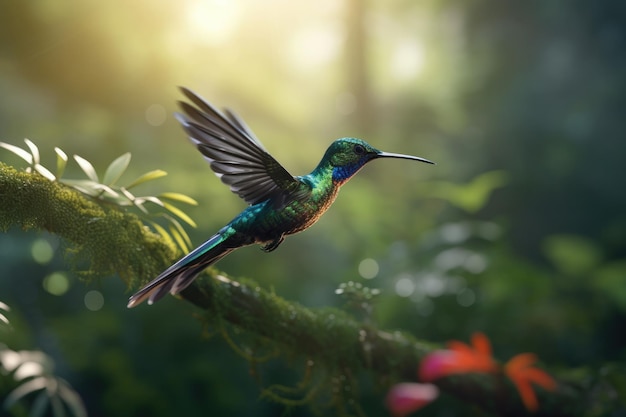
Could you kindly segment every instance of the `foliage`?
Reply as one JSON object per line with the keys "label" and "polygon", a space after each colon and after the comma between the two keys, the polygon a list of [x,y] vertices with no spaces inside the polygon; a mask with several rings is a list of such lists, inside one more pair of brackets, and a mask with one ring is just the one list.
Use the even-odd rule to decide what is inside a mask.
{"label": "foliage", "polygon": [[[10,326],[9,320],[8,319],[5,314],[6,313],[0,313],[0,328]],[[0,302],[0,311],[6,311],[6,312],[10,311],[10,310],[9,306],[2,302]]]}
{"label": "foliage", "polygon": [[[284,356],[305,358],[309,372],[320,371],[337,384],[333,388],[331,402],[340,415],[363,415],[362,409],[353,397],[357,387],[356,376],[364,370],[370,370],[380,378],[396,378],[417,367],[417,363],[433,350],[427,345],[399,332],[390,333],[354,319],[342,311],[328,308],[313,310],[285,300],[249,281],[234,281],[222,275],[214,275],[214,279],[197,281],[181,293],[182,297],[205,310],[204,320],[208,324],[216,324],[224,332],[224,322],[253,335],[256,340],[254,344]],[[94,205],[75,192],[75,199],[68,205],[67,196],[51,194],[60,186],[32,173],[20,173],[5,166],[0,166],[1,189],[9,191],[13,200],[0,207],[0,219],[6,227],[8,222],[47,229],[71,240],[88,220],[81,219],[64,226],[55,216],[66,217],[71,210],[78,217],[82,216],[86,206]],[[113,270],[125,277],[129,268],[134,269],[143,264],[152,265],[156,260],[129,260],[122,255],[133,246],[135,251],[146,253],[142,246],[151,247],[155,246],[154,235],[144,231],[132,240],[122,240],[112,247],[104,246],[108,264],[99,264],[99,269]],[[442,389],[467,400],[474,401],[487,409],[494,407],[487,399],[493,394],[488,384],[477,384],[470,379],[461,378],[440,384]],[[553,394],[550,415],[558,415],[559,410],[574,407],[576,388],[563,385]],[[119,222],[109,223],[108,218],[127,217],[130,225],[134,220],[132,215],[120,212],[118,208],[113,207],[101,213],[99,220],[110,225],[104,234],[118,236],[127,226]],[[18,202],[28,195],[28,202],[32,204],[43,196],[53,210],[47,210],[46,219],[33,217],[33,213],[17,211]],[[282,396],[291,390],[279,387],[270,387],[265,390],[265,395],[290,405],[301,403]],[[324,381],[323,379],[309,385],[305,381],[299,389],[305,393],[303,400],[307,402],[316,397]],[[362,297],[369,300],[373,294],[371,290],[349,285],[341,287],[341,293],[348,288],[352,299]],[[493,366],[488,343],[481,340],[476,349],[481,356],[481,362]],[[104,236],[93,233],[81,244],[102,245]],[[236,348],[253,364],[260,360],[251,350]],[[42,379],[14,395],[19,398],[42,384]],[[463,347],[460,351],[470,358],[471,349]],[[48,195],[37,192],[39,188],[48,188]],[[463,367],[469,362],[463,355]],[[19,187],[10,187],[11,183],[16,183]],[[122,257],[123,263],[114,261]],[[66,211],[57,208],[62,205]],[[488,353],[487,361],[482,359]],[[509,404],[506,410],[513,410]],[[123,264],[133,262],[133,266]]]}
{"label": "foliage", "polygon": [[[133,206],[139,209],[140,218],[149,224],[160,234],[168,240],[173,238],[183,252],[188,252],[191,244],[189,237],[179,221],[171,215],[176,216],[192,227],[196,227],[195,222],[183,211],[165,200],[171,200],[193,205],[197,205],[196,201],[184,194],[171,192],[162,193],[156,196],[136,196],[130,192],[132,188],[167,175],[164,170],[153,170],[142,175],[125,186],[117,185],[118,181],[127,169],[131,159],[131,153],[125,153],[109,164],[101,182],[93,165],[87,160],[77,155],[72,156],[89,179],[62,179],[68,159],[67,154],[58,147],[54,148],[56,155],[56,173],[54,174],[40,163],[40,155],[38,147],[28,139],[24,139],[29,151],[0,141],[0,147],[5,148],[26,161],[30,165],[25,172],[37,172],[51,181],[57,181],[70,186],[87,195],[121,206]],[[148,210],[145,203],[152,203],[166,210],[154,213]],[[169,233],[153,219],[159,217],[164,218],[168,224]]]}
{"label": "foliage", "polygon": [[[291,238],[270,256],[249,247],[221,261],[218,267],[236,277],[253,276],[261,287],[306,306],[342,306],[380,328],[398,328],[433,342],[467,338],[477,330],[486,332],[503,359],[525,351],[537,353],[551,373],[585,393],[587,416],[624,415],[626,343],[626,196],[619,180],[626,177],[626,117],[626,10],[621,1],[503,2],[497,0],[412,2],[404,0],[355,2],[214,1],[148,2],[138,0],[92,3],[70,0],[63,2],[0,2],[0,123],[3,140],[16,144],[25,136],[38,138],[43,160],[56,146],[87,157],[98,169],[128,151],[132,152],[131,178],[156,167],[167,167],[169,175],[156,182],[199,199],[199,206],[185,208],[200,228],[187,231],[197,244],[241,210],[241,202],[216,180],[170,115],[175,109],[180,84],[240,113],[272,153],[293,174],[307,173],[334,137],[359,136],[382,149],[425,156],[438,162],[434,169],[420,170],[384,162],[369,166],[343,190],[334,206],[313,229]],[[126,312],[122,286],[116,279],[91,282],[106,297],[103,309],[95,313],[84,306],[85,285],[69,279],[70,291],[59,297],[39,286],[40,279],[65,267],[58,255],[43,265],[31,255],[33,239],[47,239],[54,250],[60,245],[55,236],[13,229],[0,236],[0,292],[14,315],[23,314],[26,325],[11,334],[26,349],[54,340],[59,374],[83,391],[88,409],[113,416],[274,416],[286,413],[280,405],[256,399],[265,387],[320,381],[317,371],[307,380],[305,362],[270,360],[257,367],[239,359],[223,341],[198,339],[198,322],[189,319],[189,310],[169,297],[156,307]],[[419,415],[481,414],[443,392],[441,399],[421,410]],[[393,382],[360,380],[360,402],[373,415],[385,415],[378,386]],[[336,297],[334,290],[348,280],[381,291],[374,299]],[[258,345],[227,324],[228,334],[245,353]],[[377,262],[377,276],[365,278],[357,267],[365,258]],[[292,414],[311,415],[307,408],[298,408]],[[177,249],[169,243],[169,253],[173,262]],[[70,154],[68,172],[77,166]]]}
{"label": "foliage", "polygon": [[[49,407],[53,417],[67,416],[67,410],[74,417],[86,417],[87,415],[84,405],[80,397],[67,381],[54,375],[54,364],[52,359],[41,351],[15,351],[0,343],[0,374],[3,378],[12,379],[19,384],[5,397],[2,405],[5,410],[11,410],[18,407],[18,403],[30,394],[40,391],[30,403],[29,416],[36,417],[44,416]],[[9,311],[8,306],[0,301],[0,309]],[[4,315],[0,315],[3,324],[8,325],[8,320]]]}
{"label": "foliage", "polygon": [[15,408],[18,403],[31,394],[38,393],[32,400],[29,415],[34,417],[46,415],[47,408],[51,409],[53,417],[67,416],[67,411],[72,415],[78,417],[86,417],[87,413],[81,399],[74,389],[64,379],[57,377],[53,374],[54,369],[52,359],[40,351],[14,351],[0,344],[0,368],[4,374],[10,374],[19,385],[7,395],[2,406],[7,410]]}
{"label": "foliage", "polygon": [[[147,229],[136,215],[121,212],[114,205],[98,204],[95,200],[86,198],[74,190],[62,184],[52,182],[40,175],[19,171],[0,163],[0,229],[5,230],[14,225],[19,225],[25,229],[47,230],[65,238],[71,245],[69,249],[78,271],[82,271],[85,276],[103,276],[117,272],[125,280],[145,280],[157,274],[175,255],[176,251],[172,241],[162,239]],[[87,262],[89,266],[86,270],[80,267],[81,262]]]}

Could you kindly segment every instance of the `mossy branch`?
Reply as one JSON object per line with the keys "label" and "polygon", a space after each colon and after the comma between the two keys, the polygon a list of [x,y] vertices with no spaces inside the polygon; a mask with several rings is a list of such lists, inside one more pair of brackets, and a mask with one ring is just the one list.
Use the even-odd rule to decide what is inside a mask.
{"label": "mossy branch", "polygon": [[[307,358],[330,373],[354,374],[369,369],[381,381],[414,380],[419,362],[434,346],[399,332],[386,332],[367,325],[336,309],[309,309],[281,298],[257,286],[242,283],[214,274],[211,279],[201,279],[182,293],[181,297],[203,309],[210,318],[224,321],[278,346],[285,354]],[[22,172],[0,163],[0,229],[5,230],[14,225],[27,229],[45,230],[67,240],[78,260],[89,260],[89,270],[101,275],[117,274],[134,288],[151,279],[178,257],[175,245],[152,232],[134,215],[86,196],[66,186],[49,180],[38,174]],[[445,391],[468,402],[502,415],[527,415],[512,386],[497,390],[489,377],[468,375],[446,378],[436,383]],[[591,397],[583,396],[583,388],[560,382],[557,392],[540,393],[540,411],[534,415],[564,416],[584,414],[584,405]]]}

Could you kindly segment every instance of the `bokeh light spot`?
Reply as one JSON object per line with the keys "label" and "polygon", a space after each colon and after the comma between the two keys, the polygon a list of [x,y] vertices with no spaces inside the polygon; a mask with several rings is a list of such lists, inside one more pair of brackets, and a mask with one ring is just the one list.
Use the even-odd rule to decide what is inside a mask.
{"label": "bokeh light spot", "polygon": [[297,71],[304,73],[311,73],[319,71],[321,67],[325,66],[331,62],[339,55],[344,37],[340,26],[329,24],[312,25],[302,28],[295,32],[286,51],[286,61]]}
{"label": "bokeh light spot", "polygon": [[477,274],[482,272],[486,269],[487,265],[487,259],[482,255],[477,253],[469,255],[465,262],[465,268],[470,272]]}
{"label": "bokeh light spot", "polygon": [[422,276],[419,282],[419,287],[422,292],[431,297],[437,297],[441,295],[445,292],[447,283],[446,279],[442,276],[433,273],[429,273]]}
{"label": "bokeh light spot", "polygon": [[190,35],[190,38],[202,43],[217,45],[226,42],[234,33],[240,19],[240,10],[239,3],[233,0],[196,0],[187,7],[186,12],[187,29]]}
{"label": "bokeh light spot", "polygon": [[408,40],[398,44],[393,53],[390,64],[392,73],[396,79],[407,81],[416,78],[422,71],[424,67],[424,53],[422,45],[414,40]]}
{"label": "bokeh light spot", "polygon": [[400,277],[396,282],[395,287],[396,294],[402,297],[408,297],[412,295],[415,289],[415,284],[413,280],[410,276],[405,276]]}
{"label": "bokeh light spot", "polygon": [[475,303],[476,297],[474,291],[470,289],[466,288],[461,291],[457,294],[457,300],[458,304],[464,307],[468,307]]}
{"label": "bokeh light spot", "polygon": [[358,271],[361,276],[366,279],[373,279],[378,275],[379,271],[379,266],[376,260],[370,258],[366,258],[360,262],[358,267]]}
{"label": "bokeh light spot", "polygon": [[60,296],[64,294],[68,291],[69,287],[69,281],[65,273],[61,272],[54,272],[44,278],[43,282],[43,286],[44,290],[53,295]]}
{"label": "bokeh light spot", "polygon": [[147,108],[145,112],[145,116],[146,120],[150,125],[155,127],[160,126],[165,122],[167,115],[165,108],[159,104],[153,104]]}
{"label": "bokeh light spot", "polygon": [[36,263],[42,264],[46,264],[50,262],[53,256],[53,249],[49,242],[43,238],[39,238],[32,243],[31,249],[31,253]]}
{"label": "bokeh light spot", "polygon": [[84,303],[87,309],[94,311],[98,311],[103,307],[104,303],[104,298],[101,292],[96,290],[91,290],[85,294],[84,299]]}

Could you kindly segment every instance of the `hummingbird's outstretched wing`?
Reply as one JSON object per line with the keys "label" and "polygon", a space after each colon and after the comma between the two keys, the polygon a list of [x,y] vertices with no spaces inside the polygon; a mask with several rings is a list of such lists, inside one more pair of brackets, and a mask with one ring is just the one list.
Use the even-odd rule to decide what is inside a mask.
{"label": "hummingbird's outstretched wing", "polygon": [[296,189],[301,185],[298,180],[286,171],[268,152],[243,121],[233,113],[229,111],[223,114],[190,90],[181,87],[181,91],[195,106],[185,102],[178,102],[184,113],[175,115],[188,134],[191,140],[209,162],[212,169],[231,190],[252,205]]}

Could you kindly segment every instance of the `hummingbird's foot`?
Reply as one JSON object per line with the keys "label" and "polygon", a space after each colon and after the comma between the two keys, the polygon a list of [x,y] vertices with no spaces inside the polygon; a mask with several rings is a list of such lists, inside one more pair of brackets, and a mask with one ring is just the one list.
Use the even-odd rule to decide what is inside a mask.
{"label": "hummingbird's foot", "polygon": [[274,240],[262,246],[261,247],[262,250],[266,252],[270,252],[274,250],[282,243],[284,239],[284,235],[281,235],[281,236]]}

